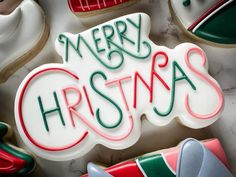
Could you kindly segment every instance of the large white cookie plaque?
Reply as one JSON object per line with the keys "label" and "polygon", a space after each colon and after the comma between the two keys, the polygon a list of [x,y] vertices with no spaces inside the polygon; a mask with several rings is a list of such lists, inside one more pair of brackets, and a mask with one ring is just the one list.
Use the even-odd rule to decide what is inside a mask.
{"label": "large white cookie plaque", "polygon": [[28,75],[21,84],[16,95],[15,108],[15,115],[17,126],[21,136],[30,149],[38,155],[47,159],[61,161],[77,158],[82,156],[88,152],[98,143],[114,149],[123,149],[129,147],[137,141],[141,132],[141,115],[145,114],[150,122],[158,126],[164,126],[176,117],[185,125],[192,128],[203,128],[216,121],[223,109],[224,100],[221,90],[216,82],[207,72],[208,67],[205,54],[198,46],[188,43],[182,44],[173,49],[155,45],[148,37],[150,29],[150,20],[147,14],[137,13],[118,18],[76,35],[68,33],[60,34],[56,42],[56,50],[63,58],[63,64],[47,64],[37,68]]}

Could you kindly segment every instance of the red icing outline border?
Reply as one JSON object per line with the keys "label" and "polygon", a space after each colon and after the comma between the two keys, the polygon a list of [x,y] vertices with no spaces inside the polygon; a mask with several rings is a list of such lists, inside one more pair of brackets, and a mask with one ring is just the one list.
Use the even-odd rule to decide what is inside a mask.
{"label": "red icing outline border", "polygon": [[42,149],[49,151],[60,151],[68,149],[72,147],[73,147],[81,142],[85,139],[88,134],[88,131],[86,131],[80,139],[74,143],[69,144],[69,145],[56,148],[48,147],[41,144],[34,140],[31,136],[27,130],[23,119],[22,110],[22,103],[25,92],[30,82],[36,77],[41,74],[45,72],[52,71],[60,71],[64,72],[68,74],[72,77],[77,80],[79,80],[79,77],[71,72],[65,69],[61,68],[48,68],[39,71],[35,73],[28,79],[24,85],[22,90],[20,94],[18,106],[18,112],[21,126],[25,134],[30,141],[32,143],[36,146]]}

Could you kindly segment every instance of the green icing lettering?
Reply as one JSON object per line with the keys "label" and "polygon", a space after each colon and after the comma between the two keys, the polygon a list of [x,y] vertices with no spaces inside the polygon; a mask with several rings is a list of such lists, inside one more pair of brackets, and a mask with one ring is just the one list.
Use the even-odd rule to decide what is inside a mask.
{"label": "green icing lettering", "polygon": [[[131,25],[137,29],[138,29],[137,48],[138,53],[137,55],[135,51],[129,51],[129,49],[123,47],[123,46],[116,43],[113,38],[115,34],[114,29],[111,25],[105,25],[101,27],[108,49],[111,49],[111,45],[115,47],[107,53],[107,59],[103,59],[99,57],[97,53],[99,53],[105,51],[105,49],[98,46],[101,40],[101,38],[97,37],[96,34],[99,29],[97,28],[93,29],[91,34],[93,38],[95,47],[96,47],[96,50],[94,50],[83,36],[79,35],[78,35],[76,43],[72,42],[66,35],[62,34],[59,35],[58,40],[59,42],[64,44],[65,46],[65,55],[64,57],[66,62],[68,62],[69,52],[70,47],[75,50],[78,55],[82,58],[82,54],[80,50],[80,45],[85,45],[85,46],[94,57],[105,67],[111,70],[117,69],[123,64],[124,60],[124,53],[136,59],[140,59],[142,60],[146,59],[150,56],[151,52],[151,45],[146,41],[142,41],[141,43],[141,15],[139,15],[138,19],[138,23],[136,23],[130,19],[128,17],[127,20]],[[123,45],[124,41],[128,41],[133,44],[136,45],[134,44],[136,43],[126,36],[127,30],[127,25],[125,22],[121,21],[117,21],[117,23],[115,23],[116,29],[120,40]],[[145,54],[141,55],[140,56],[141,44],[143,44],[146,49]],[[113,55],[114,56],[119,56],[120,60],[118,61],[117,62],[117,57],[115,57],[116,63],[117,64],[113,65],[112,64]],[[107,62],[104,61],[109,61],[109,65]]]}
{"label": "green icing lettering", "polygon": [[[178,81],[185,80],[189,83],[193,90],[196,90],[196,87],[195,86],[189,78],[185,73],[183,70],[176,61],[173,61],[172,68],[173,72],[172,70],[172,85],[171,96],[171,100],[170,105],[167,111],[166,112],[162,112],[158,111],[156,107],[153,107],[154,112],[158,115],[161,116],[168,116],[171,112],[172,111],[175,99],[175,92],[176,82]],[[178,69],[182,75],[183,76],[177,77],[176,74],[176,69]]]}
{"label": "green icing lettering", "polygon": [[101,27],[103,28],[102,29],[106,42],[109,49],[111,48],[110,41],[112,41],[112,39],[114,35],[114,30],[112,26],[110,25],[105,25]]}
{"label": "green icing lettering", "polygon": [[141,31],[141,16],[139,13],[139,17],[138,22],[137,24],[129,18],[127,18],[127,21],[136,28],[137,28],[138,31],[138,35],[137,42],[138,40],[137,44],[138,42],[137,47],[137,51],[139,54],[140,50],[140,45]]}
{"label": "green icing lettering", "polygon": [[101,38],[96,38],[95,34],[100,30],[97,28],[96,28],[92,30],[92,35],[94,42],[95,45],[98,53],[104,52],[106,50],[103,48],[99,48],[99,46],[98,45],[101,40]]}
{"label": "green icing lettering", "polygon": [[123,117],[123,115],[122,111],[118,105],[110,98],[97,89],[94,84],[94,77],[100,76],[101,77],[105,80],[107,80],[107,79],[106,75],[102,72],[101,71],[97,71],[93,73],[90,78],[90,84],[93,90],[99,95],[109,102],[117,109],[119,116],[118,121],[112,125],[106,125],[102,120],[100,116],[100,109],[99,107],[96,111],[96,117],[100,125],[104,127],[105,128],[111,129],[114,128],[118,127],[122,121]]}
{"label": "green icing lettering", "polygon": [[58,100],[56,92],[54,90],[53,94],[56,105],[56,107],[52,109],[50,109],[46,111],[44,109],[42,101],[40,96],[38,96],[38,101],[40,109],[43,119],[44,124],[47,131],[49,132],[49,129],[47,119],[47,115],[54,112],[58,112],[58,114],[59,114],[62,125],[65,126],[65,124],[62,114],[60,106]]}
{"label": "green icing lettering", "polygon": [[143,55],[144,56],[138,54],[138,55],[134,53],[129,51],[129,50],[126,49],[121,46],[120,46],[111,40],[108,39],[110,44],[111,44],[121,51],[127,54],[128,55],[133,57],[137,59],[141,59],[143,60],[147,58],[151,53],[151,46],[148,42],[144,41],[141,43],[146,46],[148,50],[147,49],[147,53]]}
{"label": "green icing lettering", "polygon": [[[115,66],[109,65],[102,60],[91,47],[85,39],[80,35],[78,35],[77,42],[77,46],[75,47],[71,40],[66,36],[62,34],[61,35],[61,39],[63,38],[68,42],[63,42],[61,43],[65,43],[65,50],[66,50],[65,54],[65,58],[66,62],[68,59],[68,55],[69,45],[66,45],[67,43],[75,49],[80,57],[82,58],[82,56],[79,49],[79,44],[80,46],[82,42],[83,43],[95,58],[105,67],[112,70],[112,69],[116,69],[120,67],[123,63],[124,58],[122,53],[119,51],[113,52],[115,51],[109,51],[107,56],[109,61],[113,60],[112,59],[112,54],[115,53],[120,56],[121,59],[120,60]],[[60,40],[59,40],[60,43],[62,41]]]}
{"label": "green icing lettering", "polygon": [[126,36],[127,25],[126,24],[124,21],[118,21],[116,22],[115,23],[116,29],[120,40],[122,45],[124,44],[124,40],[128,41],[129,42],[134,45],[136,43],[134,42]]}
{"label": "green icing lettering", "polygon": [[64,34],[60,34],[58,38],[58,41],[64,44],[65,44],[65,61],[68,62],[69,49],[69,45],[70,46],[76,51],[78,55],[82,58],[82,56],[80,50],[79,51],[80,39],[78,35],[76,46],[75,46],[71,40],[66,36]]}

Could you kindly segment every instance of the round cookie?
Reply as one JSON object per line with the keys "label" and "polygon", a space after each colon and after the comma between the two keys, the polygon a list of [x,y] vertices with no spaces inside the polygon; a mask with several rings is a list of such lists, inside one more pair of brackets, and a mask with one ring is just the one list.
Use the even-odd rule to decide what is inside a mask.
{"label": "round cookie", "polygon": [[6,137],[7,139],[11,133],[12,135],[12,130],[10,126],[2,122],[0,122],[0,170],[0,176],[2,175],[15,176],[24,176],[29,173],[34,169],[35,163],[33,158],[27,153],[24,150],[9,144],[6,141]]}
{"label": "round cookie", "polygon": [[74,14],[80,17],[85,17],[92,16],[110,11],[123,8],[124,7],[132,4],[138,1],[139,0],[68,0],[68,3],[71,10]]}
{"label": "round cookie", "polygon": [[32,0],[17,1],[15,0],[4,0],[0,2],[0,59],[0,83],[5,81],[18,69],[24,65],[29,61],[34,58],[34,56],[38,54],[45,44],[47,40],[49,32],[46,23],[44,14],[42,10],[36,2]]}
{"label": "round cookie", "polygon": [[211,1],[203,0],[205,1],[197,0],[184,0],[178,1],[174,0],[170,0],[170,4],[172,9],[173,14],[176,18],[181,27],[189,34],[195,38],[199,39],[199,40],[210,44],[217,45],[225,47],[236,47],[236,24],[235,20],[230,20],[236,18],[236,1],[232,0],[209,0]]}

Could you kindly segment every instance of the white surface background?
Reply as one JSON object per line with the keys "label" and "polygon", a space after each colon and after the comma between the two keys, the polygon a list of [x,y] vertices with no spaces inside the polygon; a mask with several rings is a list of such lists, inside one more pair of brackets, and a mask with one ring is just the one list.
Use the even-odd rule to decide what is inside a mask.
{"label": "white surface background", "polygon": [[73,15],[68,8],[66,0],[38,0],[46,14],[48,23],[50,27],[50,36],[47,43],[42,52],[29,63],[18,71],[5,83],[0,85],[0,119],[12,125],[15,130],[15,139],[19,146],[25,147],[15,129],[14,112],[14,99],[16,91],[20,83],[23,79],[32,69],[45,63],[61,62],[61,57],[54,51],[54,42],[56,37],[62,32],[68,31],[74,33],[78,33],[90,27],[113,18],[133,12],[145,12],[151,16],[152,21],[152,25],[150,37],[157,45],[164,45],[172,48],[182,42],[191,42],[196,43],[205,50],[209,60],[210,72],[222,86],[225,96],[225,108],[222,117],[218,121],[208,128],[200,130],[191,130],[178,124],[174,121],[166,127],[159,128],[152,125],[144,120],[142,129],[143,134],[140,140],[131,148],[121,151],[110,150],[100,145],[96,146],[93,151],[86,156],[80,159],[76,159],[65,163],[58,163],[46,161],[42,159],[37,158],[38,165],[35,171],[29,176],[38,177],[44,176],[53,177],[75,177],[84,172],[87,161],[95,161],[109,165],[148,152],[168,147],[175,146],[179,141],[188,137],[195,137],[199,139],[204,139],[208,137],[216,137],[220,139],[224,147],[235,175],[236,175],[236,108],[236,49],[218,48],[198,43],[187,36],[177,27],[170,14],[169,8],[167,0],[144,0],[124,9],[91,18],[81,19]]}

